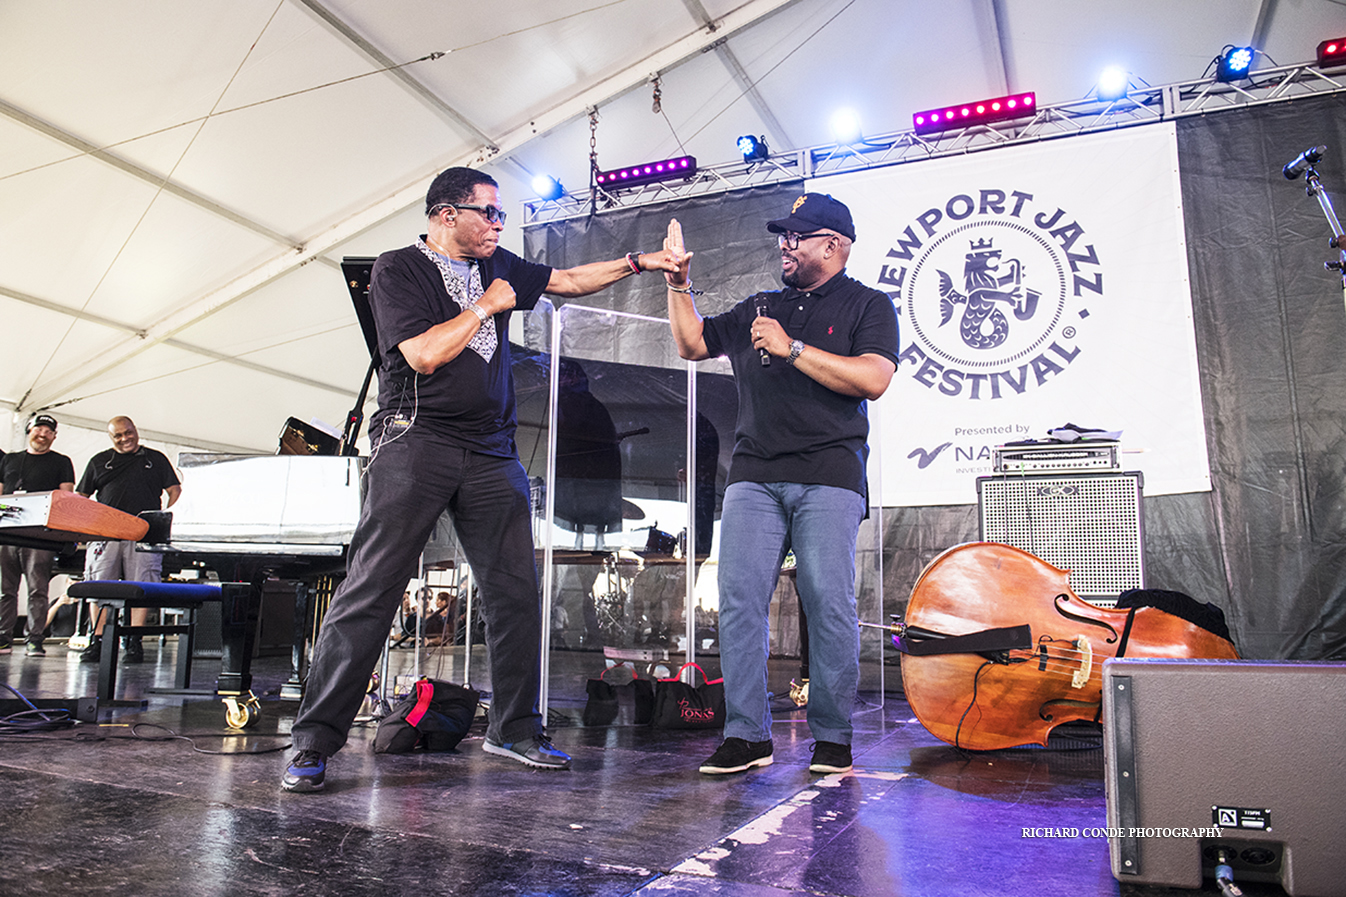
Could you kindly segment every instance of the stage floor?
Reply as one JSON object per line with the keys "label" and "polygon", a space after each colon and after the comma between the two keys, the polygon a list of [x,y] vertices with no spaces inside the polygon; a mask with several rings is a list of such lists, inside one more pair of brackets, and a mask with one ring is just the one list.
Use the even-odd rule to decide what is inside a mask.
{"label": "stage floor", "polygon": [[[1057,749],[1030,748],[968,755],[936,740],[915,720],[901,695],[864,692],[855,710],[854,773],[819,777],[808,772],[811,740],[802,713],[782,698],[773,730],[775,765],[735,776],[703,777],[696,768],[719,744],[719,732],[671,732],[631,726],[583,727],[584,681],[602,669],[600,654],[554,653],[550,728],[555,744],[575,757],[571,772],[541,772],[483,753],[481,722],[454,753],[376,756],[372,753],[373,725],[359,727],[329,766],[326,792],[290,795],[278,789],[296,704],[264,695],[259,721],[243,735],[227,728],[217,699],[146,696],[146,688],[171,685],[175,644],[146,641],[146,664],[121,667],[118,690],[132,704],[101,708],[99,723],[0,738],[0,780],[6,818],[1,830],[4,894],[266,895],[395,894],[743,897],[920,895],[1113,895],[1167,897],[1204,892],[1118,884],[1109,869],[1107,840],[1095,837],[1024,837],[1024,829],[1085,829],[1105,826],[1102,748],[1087,728]],[[25,658],[22,645],[0,660],[0,680],[32,699],[93,696],[97,665],[81,663],[56,642],[45,658]],[[274,695],[288,674],[288,658],[260,658],[254,664],[255,692]],[[421,673],[460,680],[463,659],[460,650],[421,657]],[[411,672],[415,651],[390,651],[390,674]],[[194,683],[213,684],[219,661],[197,662]],[[1248,897],[1284,895],[1279,886],[1240,883]],[[484,658],[473,657],[473,684],[486,688]],[[793,664],[782,660],[771,679],[788,682]]]}

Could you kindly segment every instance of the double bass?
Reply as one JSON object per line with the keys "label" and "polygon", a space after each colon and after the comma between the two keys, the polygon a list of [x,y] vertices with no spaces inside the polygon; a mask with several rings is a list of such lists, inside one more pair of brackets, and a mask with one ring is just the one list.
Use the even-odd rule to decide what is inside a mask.
{"label": "double bass", "polygon": [[1101,719],[1102,662],[1112,657],[1239,659],[1231,641],[1181,616],[1152,607],[1122,609],[1101,607],[1081,600],[1068,586],[1068,573],[1018,548],[982,541],[953,547],[929,563],[914,585],[903,622],[895,628],[894,640],[902,650],[901,667],[904,692],[917,718],[936,737],[959,748],[992,750],[1034,743],[1046,746],[1051,729],[1067,721]]}

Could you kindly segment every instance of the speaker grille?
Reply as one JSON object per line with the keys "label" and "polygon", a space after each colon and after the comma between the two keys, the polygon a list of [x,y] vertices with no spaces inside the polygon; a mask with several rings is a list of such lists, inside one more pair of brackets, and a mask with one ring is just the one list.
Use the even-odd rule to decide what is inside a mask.
{"label": "speaker grille", "polygon": [[1141,515],[1142,473],[1125,473],[1034,476],[983,477],[977,480],[982,540],[1007,544],[1029,552],[1055,566],[1070,571],[1071,588],[1084,599],[1109,601],[1115,599],[1122,590],[1144,587]]}

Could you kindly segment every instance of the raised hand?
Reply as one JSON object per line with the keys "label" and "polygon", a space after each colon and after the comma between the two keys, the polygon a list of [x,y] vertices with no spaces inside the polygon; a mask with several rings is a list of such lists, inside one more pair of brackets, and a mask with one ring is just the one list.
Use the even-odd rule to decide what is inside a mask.
{"label": "raised hand", "polygon": [[690,282],[690,264],[693,253],[686,250],[681,226],[677,219],[671,219],[668,226],[667,234],[664,241],[664,253],[673,264],[673,270],[666,270],[666,280],[670,286],[682,288]]}

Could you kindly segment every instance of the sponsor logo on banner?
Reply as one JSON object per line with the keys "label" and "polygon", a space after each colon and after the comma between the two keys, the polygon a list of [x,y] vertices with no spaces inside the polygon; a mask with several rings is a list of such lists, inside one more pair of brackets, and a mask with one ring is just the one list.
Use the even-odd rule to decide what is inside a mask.
{"label": "sponsor logo on banner", "polygon": [[[1083,226],[1065,208],[1036,204],[1033,194],[1017,190],[981,189],[975,195],[961,192],[926,210],[894,234],[876,280],[894,303],[909,340],[900,353],[898,368],[924,387],[953,399],[986,402],[1051,388],[1053,381],[1070,376],[1071,366],[1098,336],[1089,329],[1090,304],[1104,300],[1104,272],[1099,258]],[[943,447],[925,453],[923,468]]]}

